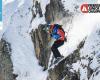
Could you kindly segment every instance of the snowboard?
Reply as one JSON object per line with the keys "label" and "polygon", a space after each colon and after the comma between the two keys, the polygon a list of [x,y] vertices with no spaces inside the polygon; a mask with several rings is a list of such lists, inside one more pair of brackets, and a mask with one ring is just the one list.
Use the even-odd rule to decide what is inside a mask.
{"label": "snowboard", "polygon": [[58,59],[57,61],[53,61],[55,62],[51,65],[50,65],[49,69],[53,68],[58,65],[61,61],[62,61],[67,57],[62,57],[64,58]]}

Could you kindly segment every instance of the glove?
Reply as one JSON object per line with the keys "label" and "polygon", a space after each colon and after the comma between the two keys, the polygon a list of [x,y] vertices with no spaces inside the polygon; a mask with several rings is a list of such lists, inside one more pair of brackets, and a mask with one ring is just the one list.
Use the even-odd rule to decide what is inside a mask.
{"label": "glove", "polygon": [[57,40],[61,37],[57,34],[51,34],[50,36],[55,39]]}
{"label": "glove", "polygon": [[48,37],[48,41],[50,42],[51,41],[51,37],[49,35]]}
{"label": "glove", "polygon": [[51,41],[52,42],[56,41],[56,39],[54,38],[52,38]]}

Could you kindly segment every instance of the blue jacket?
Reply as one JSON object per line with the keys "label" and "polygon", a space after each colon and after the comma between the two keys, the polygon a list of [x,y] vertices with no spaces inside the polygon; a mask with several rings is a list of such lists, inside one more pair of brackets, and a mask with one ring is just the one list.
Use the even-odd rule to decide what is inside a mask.
{"label": "blue jacket", "polygon": [[60,37],[60,36],[61,35],[57,34],[59,26],[58,28],[58,26],[60,25],[56,24],[55,23],[54,28],[52,31],[51,36],[52,37],[58,40]]}

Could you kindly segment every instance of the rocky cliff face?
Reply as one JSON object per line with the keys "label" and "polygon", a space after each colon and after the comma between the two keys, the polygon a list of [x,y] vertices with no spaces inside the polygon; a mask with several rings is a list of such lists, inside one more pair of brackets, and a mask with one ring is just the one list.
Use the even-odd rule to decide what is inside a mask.
{"label": "rocky cliff face", "polygon": [[36,30],[31,32],[32,41],[33,41],[36,54],[37,59],[39,60],[39,64],[43,67],[44,67],[44,71],[45,70],[48,68],[48,64],[51,52],[49,47],[48,46],[48,41],[49,43],[48,39],[49,35],[47,33],[44,29],[45,29],[45,25],[39,25],[38,29],[36,29]]}
{"label": "rocky cliff face", "polygon": [[0,42],[0,80],[14,80],[13,75],[12,71],[13,73],[13,67],[12,62],[10,57],[11,53],[11,47],[9,43],[2,39]]}
{"label": "rocky cliff face", "polygon": [[[49,46],[48,48],[48,43],[51,41],[48,40],[50,37],[46,31],[45,32],[46,25],[44,24],[40,24],[38,27],[38,29],[32,30],[31,33],[32,41],[33,41],[36,54],[37,59],[39,59],[39,64],[44,67],[44,69],[45,71],[48,67],[49,60],[51,52],[51,50]],[[55,21],[59,19],[61,19],[67,15],[68,16],[64,10],[63,6],[60,0],[56,1],[58,0],[50,0],[50,4],[49,4],[46,6],[45,19],[47,23],[50,23]],[[38,13],[41,18],[43,15],[41,9],[41,5],[40,7],[41,4],[37,1],[33,3],[36,5],[32,6],[36,8],[36,11],[32,10],[32,15],[33,13],[32,21],[36,16]],[[37,13],[34,13],[35,12]]]}
{"label": "rocky cliff face", "polygon": [[46,7],[46,11],[45,16],[47,23],[50,23],[55,21],[61,19],[67,15],[67,14],[64,10],[64,8],[61,2],[61,0],[50,0],[50,5],[49,3]]}
{"label": "rocky cliff face", "polygon": [[[46,31],[45,30],[46,25],[44,24],[40,24],[38,27],[38,29],[32,30],[31,34],[32,40],[33,41],[36,54],[37,59],[39,59],[39,64],[44,67],[44,69],[45,71],[48,67],[49,60],[51,52],[50,46],[49,48],[48,46],[49,40],[48,40],[50,37]],[[49,2],[51,3],[46,6],[45,18],[47,23],[50,23],[57,20],[58,19],[59,19],[63,18],[66,14],[66,12],[65,12],[61,2],[60,0],[56,1],[58,0],[52,0]],[[36,11],[33,10],[32,12],[34,18],[35,17],[34,14],[35,11],[37,13],[35,15],[39,14],[40,17],[42,17],[41,6],[40,7],[41,4],[37,1],[33,3],[35,3],[35,6],[32,6],[36,8]],[[33,17],[32,20],[34,19]]]}

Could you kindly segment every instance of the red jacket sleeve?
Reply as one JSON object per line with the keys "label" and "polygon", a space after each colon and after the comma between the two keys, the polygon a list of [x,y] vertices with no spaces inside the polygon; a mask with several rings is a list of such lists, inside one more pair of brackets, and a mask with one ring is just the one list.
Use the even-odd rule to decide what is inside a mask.
{"label": "red jacket sleeve", "polygon": [[65,37],[65,33],[60,29],[58,29],[57,34],[60,35],[60,39],[58,40],[63,40],[64,42]]}

